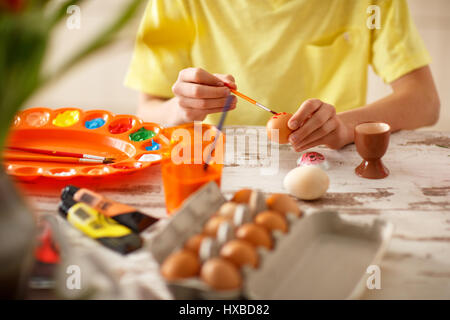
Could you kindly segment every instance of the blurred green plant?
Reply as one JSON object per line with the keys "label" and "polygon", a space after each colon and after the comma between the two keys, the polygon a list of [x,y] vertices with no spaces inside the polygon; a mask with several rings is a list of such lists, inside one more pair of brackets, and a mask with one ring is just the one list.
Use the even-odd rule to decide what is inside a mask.
{"label": "blurred green plant", "polygon": [[[120,14],[100,31],[89,43],[67,58],[55,71],[47,72],[43,69],[44,59],[47,53],[52,34],[57,27],[68,16],[68,7],[81,4],[82,0],[0,0],[0,160],[4,144],[14,115],[31,96],[48,83],[62,76],[85,58],[114,41],[117,34],[132,17],[144,0],[128,0]],[[35,222],[20,194],[0,163],[0,202],[2,206],[0,213],[0,262],[2,266],[0,270],[0,299],[23,298],[27,293],[27,281],[34,261],[33,256],[35,240]],[[106,7],[109,1],[103,0]]]}
{"label": "blurred green plant", "polygon": [[[26,101],[36,92],[51,81],[60,77],[87,57],[110,44],[114,41],[117,34],[135,14],[140,4],[145,0],[129,0],[118,16],[101,30],[89,43],[67,58],[55,72],[45,73],[43,66],[45,56],[48,50],[48,46],[53,32],[60,23],[68,17],[68,8],[73,5],[80,5],[84,0],[0,0],[0,139],[0,150],[2,150],[5,142],[11,122],[15,114]],[[106,7],[108,0],[104,0]]]}

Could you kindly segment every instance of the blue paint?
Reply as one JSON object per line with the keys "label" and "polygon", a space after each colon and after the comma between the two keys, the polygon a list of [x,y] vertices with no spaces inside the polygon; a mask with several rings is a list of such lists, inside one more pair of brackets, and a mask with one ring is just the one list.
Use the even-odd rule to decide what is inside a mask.
{"label": "blue paint", "polygon": [[105,124],[105,120],[102,118],[96,118],[85,122],[85,127],[88,129],[96,129],[101,127]]}
{"label": "blue paint", "polygon": [[146,146],[145,149],[148,151],[156,151],[160,149],[161,147],[162,146],[158,143],[157,143],[153,140],[152,139],[152,143],[150,146]]}

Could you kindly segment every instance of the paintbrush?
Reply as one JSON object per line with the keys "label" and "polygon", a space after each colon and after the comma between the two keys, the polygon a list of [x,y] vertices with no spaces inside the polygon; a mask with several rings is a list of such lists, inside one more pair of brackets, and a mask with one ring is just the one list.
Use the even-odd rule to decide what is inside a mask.
{"label": "paintbrush", "polygon": [[65,157],[79,158],[88,159],[93,159],[111,162],[116,159],[112,158],[111,158],[93,155],[87,154],[78,153],[48,150],[35,148],[20,147],[10,146],[5,147],[10,150],[27,152],[54,156]]}
{"label": "paintbrush", "polygon": [[113,163],[113,161],[107,159],[103,160],[95,159],[91,159],[71,157],[46,156],[30,155],[14,154],[10,154],[6,153],[3,158],[8,161],[24,161],[47,162],[71,163],[97,164],[106,164]]}
{"label": "paintbrush", "polygon": [[265,110],[266,111],[270,112],[273,114],[278,114],[277,112],[272,110],[258,102],[243,94],[232,88],[230,84],[224,83],[226,87],[228,87],[232,93],[240,97],[257,106]]}
{"label": "paintbrush", "polygon": [[[233,96],[229,95],[226,100],[225,104],[223,108],[221,117],[219,122],[217,126],[216,126],[219,132],[221,132],[227,113],[231,106],[233,100]],[[212,145],[212,147],[210,151],[203,167],[205,171],[206,171],[209,165],[209,163],[211,159],[213,150],[214,150],[218,139],[219,134],[217,134]]]}

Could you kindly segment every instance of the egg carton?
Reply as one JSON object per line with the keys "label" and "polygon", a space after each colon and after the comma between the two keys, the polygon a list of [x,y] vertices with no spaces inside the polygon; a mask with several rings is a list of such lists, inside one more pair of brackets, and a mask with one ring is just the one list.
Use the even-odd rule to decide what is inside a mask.
{"label": "egg carton", "polygon": [[[366,271],[369,266],[379,264],[386,250],[393,232],[393,224],[376,218],[371,225],[344,221],[337,212],[328,210],[308,211],[302,218],[288,212],[286,216],[288,224],[288,232],[272,231],[273,245],[272,251],[258,246],[259,262],[258,269],[247,266],[242,267],[243,285],[239,290],[217,291],[198,278],[191,278],[175,281],[167,281],[167,285],[176,299],[355,299],[362,295],[366,287],[366,282],[369,275]],[[187,239],[203,230],[204,224],[226,201],[216,184],[212,182],[203,187],[189,198],[166,226],[154,238],[149,248],[160,266],[168,255],[183,247]],[[200,254],[202,260],[218,254],[218,245],[230,240],[232,232],[221,226],[218,232],[218,238],[206,245],[202,242]],[[248,210],[236,211],[234,223],[241,224],[247,222],[255,212],[266,210],[264,198],[261,194]]]}

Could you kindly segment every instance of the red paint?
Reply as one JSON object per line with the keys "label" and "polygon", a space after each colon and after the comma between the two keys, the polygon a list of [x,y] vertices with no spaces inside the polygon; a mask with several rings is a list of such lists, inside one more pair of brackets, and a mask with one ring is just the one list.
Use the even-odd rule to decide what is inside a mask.
{"label": "red paint", "polygon": [[324,156],[321,154],[317,152],[308,152],[302,155],[301,162],[302,164],[306,164],[310,165],[319,164],[325,160]]}
{"label": "red paint", "polygon": [[109,128],[110,133],[114,134],[118,134],[123,133],[131,129],[133,125],[132,124],[132,119],[130,118],[126,119],[124,119],[124,120],[110,125]]}

